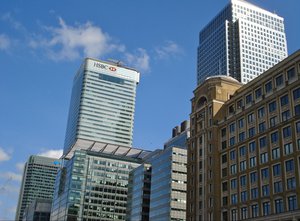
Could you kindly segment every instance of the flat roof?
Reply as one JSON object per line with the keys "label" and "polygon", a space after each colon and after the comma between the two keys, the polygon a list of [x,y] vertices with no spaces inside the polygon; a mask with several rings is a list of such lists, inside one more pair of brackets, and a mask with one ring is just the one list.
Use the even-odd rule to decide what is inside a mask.
{"label": "flat roof", "polygon": [[69,159],[73,157],[74,151],[79,150],[86,150],[101,153],[118,156],[122,156],[129,157],[135,159],[143,159],[149,155],[153,151],[146,150],[130,147],[113,144],[106,143],[89,140],[83,139],[77,139],[75,143],[73,144],[68,153],[62,156],[61,158],[64,158]]}

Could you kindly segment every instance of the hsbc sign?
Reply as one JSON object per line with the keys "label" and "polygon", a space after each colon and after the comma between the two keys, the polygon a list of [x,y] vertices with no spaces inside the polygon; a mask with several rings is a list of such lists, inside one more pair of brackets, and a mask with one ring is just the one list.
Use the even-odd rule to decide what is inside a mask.
{"label": "hsbc sign", "polygon": [[84,69],[87,70],[93,71],[99,73],[111,75],[117,77],[128,80],[134,81],[138,83],[140,74],[135,70],[128,68],[119,66],[119,67],[109,63],[99,61],[94,59],[88,58],[87,58],[85,62],[85,64]]}
{"label": "hsbc sign", "polygon": [[101,68],[102,69],[109,70],[113,72],[115,72],[117,69],[115,67],[100,63],[96,62],[94,62],[94,67]]}

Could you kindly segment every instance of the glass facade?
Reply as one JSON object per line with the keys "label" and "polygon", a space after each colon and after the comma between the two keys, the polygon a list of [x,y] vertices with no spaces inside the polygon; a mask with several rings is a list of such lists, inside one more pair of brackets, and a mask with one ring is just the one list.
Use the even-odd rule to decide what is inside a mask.
{"label": "glass facade", "polygon": [[140,166],[132,171],[130,174],[129,184],[128,197],[127,213],[126,220],[131,221],[138,220],[149,221],[150,194],[151,186],[151,164],[145,163]]}
{"label": "glass facade", "polygon": [[287,57],[287,46],[283,20],[284,19],[275,14],[267,11],[245,1],[239,0],[233,0],[199,33],[198,59],[197,66],[197,79],[198,85],[203,82],[207,77],[217,75],[228,75],[233,77],[243,83],[247,83],[280,61]]}
{"label": "glass facade", "polygon": [[63,168],[59,170],[56,181],[51,214],[51,221],[61,221],[66,220],[95,221],[100,220],[104,221],[117,220],[125,220],[126,214],[128,188],[129,172],[141,164],[141,159],[115,155],[82,150],[76,150],[72,158],[66,162]]}
{"label": "glass facade", "polygon": [[50,158],[39,156],[30,156],[28,160],[25,165],[23,175],[19,197],[15,220],[22,221],[23,219],[25,209],[37,198],[42,199],[48,199],[52,200],[53,196],[55,179],[60,162],[58,159]]}
{"label": "glass facade", "polygon": [[169,220],[173,220],[182,221],[186,220],[186,182],[187,150],[182,148],[175,147],[171,147],[166,149],[157,157],[151,161],[152,167],[151,187],[150,204],[150,212],[149,216],[151,221]]}
{"label": "glass facade", "polygon": [[133,126],[135,105],[136,87],[139,81],[139,72],[128,68],[116,66],[117,65],[91,59],[86,59],[77,73],[74,78],[66,133],[64,151],[64,155],[68,153],[77,139],[83,139],[114,144],[128,146],[132,146]]}

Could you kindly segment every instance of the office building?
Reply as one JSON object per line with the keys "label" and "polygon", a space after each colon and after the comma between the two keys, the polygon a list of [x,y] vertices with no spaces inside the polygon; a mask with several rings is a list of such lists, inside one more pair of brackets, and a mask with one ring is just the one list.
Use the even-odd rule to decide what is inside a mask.
{"label": "office building", "polygon": [[135,105],[136,87],[139,81],[139,73],[135,70],[118,65],[114,63],[100,61],[95,59],[87,58],[83,63],[74,78],[67,126],[64,149],[64,156],[70,153],[71,157],[73,152],[73,147],[77,139],[82,139],[113,144],[127,146],[132,146],[132,141]]}
{"label": "office building", "polygon": [[298,190],[300,186],[300,173],[299,169],[300,161],[300,51],[297,51],[246,85],[242,85],[236,80],[228,76],[217,76],[209,78],[195,89],[192,101],[192,112],[190,116],[191,128],[191,136],[188,142],[188,167],[187,220],[224,220],[242,220],[246,219],[257,220],[300,220],[300,195]]}
{"label": "office building", "polygon": [[27,207],[26,208],[24,212],[23,221],[48,221],[50,220],[50,216],[51,210],[52,200],[48,199],[36,199]]}
{"label": "office building", "polygon": [[145,221],[149,220],[153,221],[170,220],[185,221],[186,217],[186,185],[187,157],[186,140],[189,135],[189,122],[187,121],[182,122],[180,127],[176,126],[172,132],[172,138],[165,143],[164,150],[156,150],[144,160],[146,162],[130,172],[130,185],[128,199],[127,215],[126,220],[134,221],[141,220]]}
{"label": "office building", "polygon": [[150,202],[151,180],[151,173],[152,171],[151,164],[147,163],[143,163],[142,165],[136,168],[130,172],[129,179],[128,199],[126,217],[126,221],[133,221],[137,220],[149,221]]}
{"label": "office building", "polygon": [[48,199],[52,200],[54,189],[55,178],[59,167],[59,163],[58,159],[50,158],[39,156],[30,156],[24,167],[23,176],[20,190],[18,203],[15,220],[19,221],[23,221],[23,215],[26,207],[28,207],[36,198],[43,199]]}
{"label": "office building", "polygon": [[79,144],[82,149],[75,150],[73,157],[65,161],[64,167],[59,170],[56,181],[50,220],[55,221],[67,221],[71,220],[90,221],[98,221],[96,220],[108,221],[115,220],[124,221],[126,217],[129,172],[142,164],[144,158],[151,152],[133,148],[98,142],[90,141],[87,140]]}
{"label": "office building", "polygon": [[199,34],[198,58],[197,63],[197,79],[198,85],[204,82],[207,77],[217,75],[225,75],[230,76],[243,83],[247,83],[268,69],[276,64],[287,56],[287,46],[284,25],[284,19],[277,15],[254,5],[244,0],[230,0],[229,4],[222,10],[203,28]]}
{"label": "office building", "polygon": [[164,145],[164,149],[172,146],[181,147],[186,149],[187,147],[187,139],[189,138],[190,134],[190,122],[186,120],[180,124],[180,126],[173,127],[172,134],[172,138],[167,141]]}

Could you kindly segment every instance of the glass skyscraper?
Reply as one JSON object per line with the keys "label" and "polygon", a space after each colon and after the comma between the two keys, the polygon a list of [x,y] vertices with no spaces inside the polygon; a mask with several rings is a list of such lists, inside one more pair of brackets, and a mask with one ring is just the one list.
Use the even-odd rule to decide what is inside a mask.
{"label": "glass skyscraper", "polygon": [[136,92],[136,87],[139,81],[139,73],[135,70],[128,68],[122,67],[114,63],[105,62],[87,58],[83,63],[74,78],[66,133],[64,149],[64,155],[68,154],[78,139],[83,139],[119,145],[130,146],[132,145],[133,128]]}
{"label": "glass skyscraper", "polygon": [[58,159],[50,158],[39,156],[30,156],[24,167],[23,177],[20,191],[18,204],[16,214],[16,221],[22,221],[25,209],[36,199],[48,199],[52,200],[54,189],[55,178],[59,167],[59,163]]}
{"label": "glass skyscraper", "polygon": [[199,35],[198,57],[197,64],[197,81],[198,85],[204,82],[207,77],[218,75],[226,75],[231,76],[243,83],[247,83],[280,61],[287,57],[287,46],[284,25],[284,19],[275,14],[258,7],[244,0],[231,0],[229,4],[212,20],[202,29]]}

